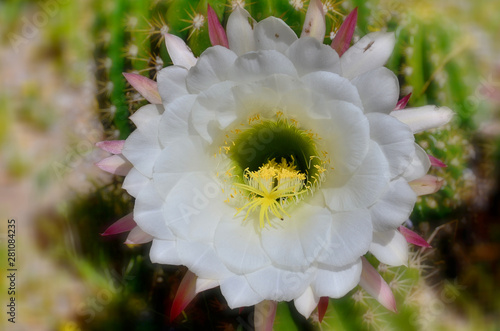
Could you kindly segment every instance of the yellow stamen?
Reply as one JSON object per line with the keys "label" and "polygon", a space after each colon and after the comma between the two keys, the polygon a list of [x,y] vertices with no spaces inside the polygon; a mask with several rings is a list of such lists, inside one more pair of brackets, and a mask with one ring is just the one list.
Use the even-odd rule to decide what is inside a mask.
{"label": "yellow stamen", "polygon": [[305,193],[308,189],[302,189],[306,178],[305,174],[295,170],[295,166],[288,164],[284,158],[278,165],[274,159],[260,167],[258,171],[250,171],[246,168],[244,176],[246,184],[236,183],[233,185],[250,193],[249,202],[239,209],[237,213],[238,215],[242,210],[247,209],[245,220],[258,207],[260,207],[259,218],[261,228],[265,226],[265,221],[271,226],[269,212],[270,212],[276,217],[283,220],[284,215],[289,216],[283,206],[291,199],[298,198],[300,194]]}

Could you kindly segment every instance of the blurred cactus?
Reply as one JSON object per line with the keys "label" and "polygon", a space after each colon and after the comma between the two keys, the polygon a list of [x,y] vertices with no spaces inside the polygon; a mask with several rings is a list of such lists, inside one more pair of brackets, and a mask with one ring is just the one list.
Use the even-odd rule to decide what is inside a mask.
{"label": "blurred cactus", "polygon": [[431,155],[443,161],[448,167],[431,169],[430,173],[444,179],[443,188],[437,193],[419,198],[411,218],[415,222],[440,220],[458,215],[459,211],[471,197],[474,185],[474,176],[469,167],[469,162],[474,153],[470,140],[474,128],[473,117],[476,109],[470,105],[469,99],[474,93],[475,83],[471,78],[480,75],[477,67],[468,65],[464,59],[474,60],[471,38],[464,34],[464,31],[445,15],[440,15],[440,10],[446,12],[446,4],[440,7],[429,1],[420,2],[395,0],[376,0],[367,2],[355,0],[352,6],[359,6],[358,27],[361,36],[371,31],[394,31],[397,39],[395,49],[387,65],[390,69],[398,74],[402,96],[412,93],[408,107],[416,107],[432,104],[449,107],[455,111],[456,115],[452,125],[416,135],[416,141]]}
{"label": "blurred cactus", "polygon": [[[66,59],[57,59],[71,64],[73,58],[93,51],[96,67],[96,77],[99,93],[97,99],[108,138],[126,138],[132,129],[128,116],[147,102],[126,83],[123,72],[136,72],[154,80],[158,71],[172,63],[164,46],[163,35],[168,32],[183,38],[197,57],[210,45],[207,26],[207,5],[212,6],[224,27],[231,11],[237,6],[242,6],[258,21],[272,15],[282,18],[299,35],[309,1],[301,0],[170,0],[146,2],[121,0],[104,2],[95,0],[90,2],[73,2],[61,7],[62,14],[43,33],[48,36],[55,53],[62,53],[63,38],[70,41]],[[473,59],[467,38],[461,38],[462,31],[434,12],[436,5],[429,1],[422,2],[397,0],[347,1],[323,0],[327,26],[325,42],[329,43],[346,14],[357,6],[359,11],[357,32],[358,38],[373,30],[395,31],[398,44],[387,66],[399,75],[403,96],[413,91],[409,106],[432,104],[447,106],[457,111],[456,122],[444,128],[417,135],[417,141],[430,154],[444,161],[449,167],[432,169],[431,173],[445,179],[443,189],[434,195],[420,198],[411,219],[417,222],[453,217],[467,199],[474,178],[467,166],[472,150],[469,139],[474,127],[472,120],[474,113],[466,99],[474,93],[469,77],[477,77],[476,68],[463,61],[464,58]],[[122,246],[123,236],[104,238],[98,236],[110,223],[132,210],[130,198],[125,195],[115,179],[112,185],[95,189],[92,194],[72,200],[60,213],[65,217],[46,219],[39,223],[40,245],[61,261],[67,261],[69,269],[87,282],[96,296],[103,290],[114,292],[121,283],[120,292],[113,295],[102,311],[97,312],[92,320],[85,310],[77,311],[73,321],[61,321],[60,329],[90,330],[111,329],[158,330],[168,323],[168,309],[184,271],[173,267],[152,265],[147,258],[148,247]],[[425,281],[426,274],[423,251],[417,250],[412,253],[410,268],[390,268],[378,264],[378,270],[394,291],[400,314],[389,313],[358,287],[344,298],[331,301],[322,324],[317,323],[316,312],[308,322],[297,315],[292,303],[279,303],[274,330],[315,329],[329,330],[388,329],[431,329],[425,322],[429,291]],[[245,329],[252,311],[249,307],[240,313],[228,310],[216,289],[201,294],[174,323],[186,329],[214,328]],[[0,16],[4,21],[3,29],[20,24],[16,19],[25,3],[21,1],[7,1],[0,5]],[[93,18],[92,35],[95,45],[87,45],[82,38],[89,18]],[[43,126],[50,125],[51,117],[38,118],[40,113],[24,113],[24,117]],[[54,245],[51,238],[65,238],[65,244]],[[12,167],[22,171],[23,160],[17,160]],[[79,71],[68,70],[67,75],[78,78]],[[10,112],[0,112],[0,119],[12,117]],[[94,17],[84,10],[86,5],[92,9]],[[1,121],[3,129],[8,131],[8,123]],[[5,133],[0,139],[0,144],[8,139]]]}

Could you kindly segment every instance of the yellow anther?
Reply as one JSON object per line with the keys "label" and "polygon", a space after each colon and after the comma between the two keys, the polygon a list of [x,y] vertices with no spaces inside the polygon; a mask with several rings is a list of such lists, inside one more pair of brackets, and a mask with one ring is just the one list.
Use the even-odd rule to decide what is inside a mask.
{"label": "yellow anther", "polygon": [[270,212],[277,218],[283,219],[284,215],[289,216],[282,206],[290,200],[297,197],[308,190],[302,190],[306,176],[295,169],[295,166],[287,163],[284,158],[279,165],[274,159],[260,167],[258,171],[253,171],[245,170],[244,178],[246,179],[246,184],[237,183],[233,184],[249,193],[249,202],[239,209],[237,214],[243,210],[247,209],[245,220],[251,212],[260,206],[259,216],[260,226],[264,228],[266,220],[270,225]]}

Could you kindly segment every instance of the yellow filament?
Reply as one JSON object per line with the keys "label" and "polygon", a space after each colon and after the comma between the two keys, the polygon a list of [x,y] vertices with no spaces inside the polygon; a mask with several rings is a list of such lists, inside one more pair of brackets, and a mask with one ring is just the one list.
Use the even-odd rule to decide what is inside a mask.
{"label": "yellow filament", "polygon": [[277,218],[283,219],[283,215],[290,216],[284,209],[282,204],[290,198],[297,197],[308,190],[302,190],[306,175],[295,170],[295,166],[288,164],[284,158],[278,165],[274,159],[260,167],[258,171],[253,171],[245,170],[245,177],[247,184],[234,183],[235,186],[249,192],[250,194],[250,201],[240,208],[236,215],[240,213],[242,210],[247,209],[245,220],[256,208],[260,207],[259,215],[260,227],[264,227],[266,222],[271,225],[269,215],[270,211]]}

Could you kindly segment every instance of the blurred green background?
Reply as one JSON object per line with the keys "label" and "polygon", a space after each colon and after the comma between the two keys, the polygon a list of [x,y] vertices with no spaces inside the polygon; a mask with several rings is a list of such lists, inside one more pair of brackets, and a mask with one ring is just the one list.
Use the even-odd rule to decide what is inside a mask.
{"label": "blurred green background", "polygon": [[[309,1],[177,0],[133,1],[3,0],[0,5],[0,213],[2,220],[0,231],[0,329],[13,330],[252,330],[253,309],[230,310],[217,288],[202,294],[173,322],[169,322],[170,305],[186,269],[179,267],[152,265],[148,256],[149,246],[123,245],[126,234],[107,237],[99,236],[109,225],[132,210],[133,201],[121,188],[122,178],[109,176],[93,165],[107,154],[93,148],[97,141],[127,137],[133,128],[127,117],[146,102],[124,80],[121,72],[136,72],[153,79],[161,67],[171,64],[160,33],[168,31],[184,38],[197,56],[209,46],[206,15],[207,2],[211,4],[224,24],[234,5],[243,5],[258,21],[272,14],[282,18],[299,34]],[[391,0],[323,0],[327,16],[327,44],[345,16],[358,6],[359,16],[355,39],[373,31],[395,31],[397,40],[396,48],[387,66],[398,75],[403,96],[411,92],[410,106],[433,104],[451,107],[458,114],[447,127],[417,135],[417,140],[428,152],[447,163],[448,167],[431,169],[431,173],[445,179],[444,187],[436,194],[420,198],[411,218],[414,228],[432,243],[434,249],[412,250],[409,268],[377,267],[397,296],[399,314],[391,314],[357,287],[343,299],[331,301],[323,324],[317,323],[317,312],[308,321],[298,315],[291,303],[280,303],[274,330],[498,330],[500,326],[500,233],[499,212],[500,200],[498,163],[500,159],[500,18],[500,2],[492,0],[417,1]],[[8,323],[7,219],[15,219],[17,227],[16,324]]]}

